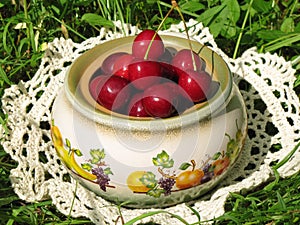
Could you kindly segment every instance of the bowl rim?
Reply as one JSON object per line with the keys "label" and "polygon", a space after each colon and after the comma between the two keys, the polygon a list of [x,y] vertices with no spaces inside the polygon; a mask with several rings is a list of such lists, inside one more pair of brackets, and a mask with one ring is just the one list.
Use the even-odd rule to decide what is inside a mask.
{"label": "bowl rim", "polygon": [[[88,50],[74,60],[67,70],[65,75],[64,90],[68,100],[74,108],[76,110],[89,119],[90,119],[99,124],[120,129],[128,130],[128,128],[136,130],[144,130],[158,131],[168,129],[175,129],[183,126],[187,126],[199,121],[204,120],[210,117],[214,114],[218,112],[226,106],[233,88],[233,81],[232,74],[227,64],[221,56],[208,47],[192,39],[193,49],[196,45],[201,51],[204,49],[212,54],[211,57],[218,61],[225,69],[222,74],[218,74],[218,76],[225,76],[226,84],[222,84],[224,88],[207,101],[197,107],[196,105],[182,114],[166,118],[155,118],[149,117],[145,118],[141,118],[123,115],[116,113],[102,113],[96,106],[96,101],[94,101],[94,105],[88,103],[86,99],[82,100],[82,92],[79,87],[82,77],[76,80],[80,83],[75,82],[76,86],[71,84],[74,84],[73,73],[78,73],[77,68],[83,61],[88,61],[86,58],[92,59],[89,55],[93,54],[100,55],[98,52],[102,48],[122,42],[129,44],[131,44],[135,36],[128,36],[106,41]],[[167,34],[160,34],[160,36],[164,42],[167,40],[177,41],[182,40],[188,41],[186,39],[177,35]],[[85,67],[85,71],[90,66],[91,65]]]}

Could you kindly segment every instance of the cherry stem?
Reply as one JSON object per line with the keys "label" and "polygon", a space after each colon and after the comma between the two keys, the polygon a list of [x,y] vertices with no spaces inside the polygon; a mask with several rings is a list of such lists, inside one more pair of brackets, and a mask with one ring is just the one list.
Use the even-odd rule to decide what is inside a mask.
{"label": "cherry stem", "polygon": [[160,23],[158,27],[149,44],[146,52],[144,57],[145,61],[148,57],[149,52],[154,40],[157,35],[158,31],[159,31],[166,20],[169,16],[172,11],[173,11],[175,7],[173,4],[171,8]]}
{"label": "cherry stem", "polygon": [[189,34],[188,35],[188,31],[185,20],[179,6],[178,5],[176,1],[177,0],[172,0],[172,7],[174,6],[178,12],[181,18],[181,19],[183,22],[184,27],[185,31],[188,41],[189,47],[191,51],[191,55],[193,64],[193,67],[194,71],[197,71],[197,69],[194,56],[193,51],[193,50]]}
{"label": "cherry stem", "polygon": [[193,55],[193,50],[189,34],[188,35],[188,31],[185,20],[179,6],[176,1],[177,0],[171,0],[171,3],[172,5],[170,9],[161,22],[156,30],[156,31],[151,40],[149,44],[146,52],[144,57],[145,61],[148,57],[149,52],[154,40],[157,35],[158,32],[161,28],[165,21],[173,10],[176,9],[178,12],[182,21],[183,21],[185,32],[188,40],[189,48],[190,48],[193,65],[194,72],[195,71],[197,71],[197,69],[194,54]]}

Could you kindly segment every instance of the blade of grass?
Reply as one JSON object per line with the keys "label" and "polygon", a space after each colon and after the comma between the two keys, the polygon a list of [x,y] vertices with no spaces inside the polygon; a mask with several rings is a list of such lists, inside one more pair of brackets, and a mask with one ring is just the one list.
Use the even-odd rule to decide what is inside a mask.
{"label": "blade of grass", "polygon": [[[23,0],[24,18],[25,16],[26,26],[26,31],[27,37],[30,41],[31,40],[30,36],[30,32],[28,24],[29,19],[28,16],[27,0]],[[28,46],[28,49],[30,49],[30,46]]]}
{"label": "blade of grass", "polygon": [[277,170],[278,169],[290,160],[292,156],[293,156],[300,146],[300,141],[299,141],[296,146],[291,150],[293,151],[290,151],[288,155],[287,155],[279,162],[274,166],[272,167]]}
{"label": "blade of grass", "polygon": [[[3,47],[5,51],[7,54],[11,54],[11,50],[9,48],[7,44],[8,39],[7,39],[9,34],[9,37],[10,35],[10,33],[9,28],[13,22],[13,20],[10,21],[6,23],[8,24],[5,25],[3,33],[2,38]],[[12,43],[14,43],[12,38],[10,37],[10,38]],[[16,48],[15,50],[14,48],[15,52],[17,52]],[[15,45],[12,46],[15,48]]]}
{"label": "blade of grass", "polygon": [[281,209],[282,210],[286,211],[287,209],[287,207],[283,199],[283,198],[279,192],[280,191],[276,191],[276,195],[278,200],[279,205]]}
{"label": "blade of grass", "polygon": [[61,24],[64,24],[65,28],[66,27],[75,34],[84,40],[88,39],[87,38],[78,32],[68,25],[64,23],[64,22],[53,16],[48,16]]}
{"label": "blade of grass", "polygon": [[238,51],[240,44],[243,34],[246,24],[247,21],[250,14],[250,11],[252,7],[253,1],[254,0],[251,0],[249,4],[244,18],[240,32],[237,40],[233,55],[233,59],[236,59]]}
{"label": "blade of grass", "polygon": [[191,225],[188,222],[181,217],[177,215],[164,210],[157,210],[159,211],[154,211],[146,213],[143,214],[132,219],[124,224],[125,225],[133,225],[134,223],[139,221],[145,218],[150,217],[154,215],[161,214],[168,214],[173,218],[175,218],[181,222],[186,225]]}
{"label": "blade of grass", "polygon": [[298,33],[292,33],[294,34],[289,34],[285,36],[281,37],[262,46],[261,53],[263,50],[263,49],[267,52],[271,52],[279,49],[286,46],[290,46],[294,43],[300,41],[300,34]]}
{"label": "blade of grass", "polygon": [[[14,201],[19,199],[20,198],[16,195],[12,196],[9,196],[4,198],[0,198],[0,207],[1,207],[8,204],[12,203]],[[2,189],[1,191],[3,191]]]}
{"label": "blade of grass", "polygon": [[29,29],[29,35],[31,46],[32,49],[34,53],[37,52],[37,48],[38,44],[35,40],[35,37],[33,25],[30,21],[28,24],[29,24],[28,31]]}
{"label": "blade of grass", "polygon": [[[163,19],[164,17],[161,6],[160,5],[160,1],[157,1],[158,10],[161,18]],[[166,29],[166,26],[164,22],[163,26],[164,28],[162,29]]]}
{"label": "blade of grass", "polygon": [[[73,219],[69,221],[59,222],[55,222],[55,225],[64,225],[73,224],[71,225],[82,224],[86,225],[89,224],[94,224],[89,220],[81,220]],[[43,225],[54,225],[54,223],[52,222],[48,222],[50,223],[46,223]]]}
{"label": "blade of grass", "polygon": [[69,221],[71,220],[71,216],[75,201],[76,197],[76,194],[78,186],[78,181],[76,181],[75,190],[74,189],[74,194],[71,204],[68,216],[67,217]]}
{"label": "blade of grass", "polygon": [[0,76],[1,78],[6,84],[11,85],[13,84],[9,78],[7,76],[5,72],[1,66],[0,68]]}
{"label": "blade of grass", "polygon": [[199,212],[192,207],[190,206],[187,207],[194,213],[198,220],[197,224],[198,222],[200,225],[201,220],[201,217]]}
{"label": "blade of grass", "polygon": [[107,20],[111,20],[110,6],[110,2],[109,1],[101,0],[97,0],[97,3],[101,13],[103,17],[109,19]]}
{"label": "blade of grass", "polygon": [[[183,9],[181,9],[181,12],[184,14],[197,18],[199,15],[195,13],[193,13]],[[170,8],[173,6],[169,4],[162,1],[158,1],[159,4],[166,7]]]}
{"label": "blade of grass", "polygon": [[[120,18],[122,27],[122,31],[125,36],[126,34],[124,26],[125,23],[122,10],[120,5],[119,1],[115,1],[116,5],[116,8]],[[116,21],[116,18],[115,19]]]}
{"label": "blade of grass", "polygon": [[279,168],[288,162],[298,149],[300,146],[300,140],[297,144],[288,155],[287,155],[280,161],[275,165],[272,168],[274,173],[275,179],[274,181],[269,184],[265,187],[264,188],[265,191],[271,191],[274,187],[279,182],[280,178],[280,176],[278,170]]}

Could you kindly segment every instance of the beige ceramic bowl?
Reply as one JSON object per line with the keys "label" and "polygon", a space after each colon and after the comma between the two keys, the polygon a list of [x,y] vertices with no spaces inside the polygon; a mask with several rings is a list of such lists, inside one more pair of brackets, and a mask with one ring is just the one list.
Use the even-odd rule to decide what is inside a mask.
{"label": "beige ceramic bowl", "polygon": [[[67,73],[64,88],[55,100],[53,107],[53,116],[52,137],[55,148],[73,177],[79,181],[87,188],[108,200],[117,203],[127,202],[126,206],[138,208],[163,207],[193,200],[211,190],[226,174],[234,164],[242,148],[246,134],[247,126],[247,120],[245,108],[241,95],[232,80],[232,75],[223,59],[213,51],[197,42],[192,41],[193,49],[206,61],[206,71],[211,74],[214,81],[220,84],[218,91],[207,101],[195,106],[181,115],[163,119],[144,118],[140,119],[110,112],[95,102],[88,91],[88,84],[92,76],[107,56],[115,52],[125,51],[130,53],[134,37],[126,37],[106,42],[97,46],[80,56],[70,67]],[[165,46],[177,49],[188,48],[188,43],[185,38],[161,35]],[[167,179],[172,185],[169,193],[160,185],[161,181]]]}

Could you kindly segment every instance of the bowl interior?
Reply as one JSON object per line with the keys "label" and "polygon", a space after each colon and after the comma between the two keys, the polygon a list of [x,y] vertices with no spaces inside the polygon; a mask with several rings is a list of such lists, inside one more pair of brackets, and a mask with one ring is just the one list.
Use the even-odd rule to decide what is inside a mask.
{"label": "bowl interior", "polygon": [[[66,75],[65,86],[65,92],[69,101],[72,103],[75,109],[94,121],[107,125],[111,124],[113,119],[114,126],[127,127],[129,122],[130,125],[138,129],[144,129],[149,126],[149,120],[152,123],[161,123],[161,120],[154,119],[150,117],[144,118],[132,117],[112,112],[96,102],[91,95],[89,89],[89,83],[94,73],[100,68],[102,63],[106,57],[113,53],[120,52],[126,52],[131,53],[131,47],[135,37],[131,36],[105,42],[87,51],[75,60],[70,67]],[[219,82],[219,88],[216,94],[208,101],[197,104],[193,107],[180,115],[162,119],[166,127],[178,127],[184,124],[189,124],[202,119],[210,115],[224,104],[230,95],[232,87],[232,78],[230,70],[224,60],[217,54],[209,48],[195,41],[192,41],[192,48],[205,61],[206,65],[205,70],[211,75],[213,80]],[[160,35],[164,43],[165,47],[170,47],[177,50],[190,48],[186,38],[168,35]]]}

